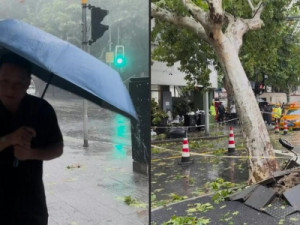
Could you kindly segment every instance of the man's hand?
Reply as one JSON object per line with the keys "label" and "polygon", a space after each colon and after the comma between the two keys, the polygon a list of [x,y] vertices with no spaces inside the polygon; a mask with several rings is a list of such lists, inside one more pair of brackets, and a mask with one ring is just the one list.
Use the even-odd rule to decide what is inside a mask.
{"label": "man's hand", "polygon": [[18,145],[18,146],[26,148],[30,148],[32,138],[36,136],[36,131],[33,129],[29,127],[23,127],[25,126],[21,127],[12,133],[8,135],[8,139],[9,139],[11,145],[14,146]]}
{"label": "man's hand", "polygon": [[33,149],[32,150],[30,146],[27,147],[18,145],[14,145],[14,154],[15,158],[22,161],[25,160],[32,159],[33,157],[34,152]]}

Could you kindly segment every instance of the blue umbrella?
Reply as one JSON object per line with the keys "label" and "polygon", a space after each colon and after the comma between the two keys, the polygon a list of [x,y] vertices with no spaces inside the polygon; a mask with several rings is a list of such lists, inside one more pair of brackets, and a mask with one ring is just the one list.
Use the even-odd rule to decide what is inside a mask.
{"label": "blue umbrella", "polygon": [[104,63],[77,47],[35,27],[21,21],[12,19],[0,20],[0,48],[2,47],[3,52],[8,51],[12,52],[26,59],[32,63],[32,73],[46,82],[71,92],[91,101],[103,107],[123,115],[129,118],[138,119],[130,97],[117,71],[114,70]]}

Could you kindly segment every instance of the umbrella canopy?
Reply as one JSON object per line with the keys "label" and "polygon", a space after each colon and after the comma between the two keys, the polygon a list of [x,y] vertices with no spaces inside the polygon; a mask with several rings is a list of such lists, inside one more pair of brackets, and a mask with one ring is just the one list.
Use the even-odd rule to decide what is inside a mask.
{"label": "umbrella canopy", "polygon": [[10,19],[0,21],[0,48],[2,48],[2,52],[10,51],[26,59],[32,63],[32,73],[41,79],[52,84],[89,100],[103,107],[123,115],[127,117],[136,119],[137,117],[133,104],[127,90],[122,81],[118,72],[114,70],[104,63],[77,47],[52,35],[26,23],[18,20]]}

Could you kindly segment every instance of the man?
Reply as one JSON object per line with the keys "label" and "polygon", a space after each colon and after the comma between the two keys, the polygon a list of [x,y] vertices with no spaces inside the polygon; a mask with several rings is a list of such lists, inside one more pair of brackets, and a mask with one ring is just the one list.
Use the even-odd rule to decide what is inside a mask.
{"label": "man", "polygon": [[216,110],[214,104],[214,102],[212,102],[212,103],[209,110],[210,116],[210,121],[209,119],[210,123],[214,123],[215,121],[216,114]]}
{"label": "man", "polygon": [[274,112],[275,124],[278,123],[279,124],[280,123],[280,119],[282,114],[282,110],[281,109],[280,104],[276,104],[276,109],[275,107]]}
{"label": "man", "polygon": [[223,105],[221,101],[218,107],[218,121],[219,123],[224,122],[225,110],[224,106]]}
{"label": "man", "polygon": [[235,103],[233,101],[232,104],[230,106],[230,116],[232,121],[230,121],[234,124],[236,124],[236,120],[237,116]]}
{"label": "man", "polygon": [[22,58],[12,54],[6,54],[0,60],[0,161],[0,224],[7,225],[44,225],[48,224],[48,215],[46,203],[44,187],[42,179],[43,167],[43,160],[50,160],[59,157],[63,151],[63,141],[61,132],[59,128],[54,110],[45,100],[26,94],[26,91],[30,85],[31,77],[30,64]]}

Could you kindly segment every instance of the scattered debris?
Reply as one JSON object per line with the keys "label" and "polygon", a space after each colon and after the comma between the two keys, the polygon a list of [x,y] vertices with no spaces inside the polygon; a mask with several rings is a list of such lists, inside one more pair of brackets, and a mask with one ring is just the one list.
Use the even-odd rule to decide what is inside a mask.
{"label": "scattered debris", "polygon": [[274,191],[278,193],[279,196],[282,196],[283,193],[288,190],[299,184],[300,184],[300,168],[296,169],[292,172],[290,174],[286,175],[277,181],[272,187]]}
{"label": "scattered debris", "polygon": [[195,204],[188,205],[189,207],[190,208],[185,211],[189,214],[187,215],[189,215],[195,212],[206,212],[210,210],[214,209],[213,205],[212,205],[209,203],[202,203],[204,204],[199,203],[195,203]]}
{"label": "scattered debris", "polygon": [[123,199],[124,201],[127,205],[139,208],[147,208],[147,204],[139,202],[139,201],[133,198],[129,195],[130,196],[125,196]]}
{"label": "scattered debris", "polygon": [[186,224],[198,224],[205,225],[210,223],[210,219],[205,218],[203,217],[199,218],[195,217],[191,217],[185,216],[186,217],[175,216],[175,215],[168,221],[163,223],[163,225],[169,225]]}
{"label": "scattered debris", "polygon": [[79,168],[83,167],[79,164],[71,164],[73,165],[68,165],[66,168],[68,169]]}

